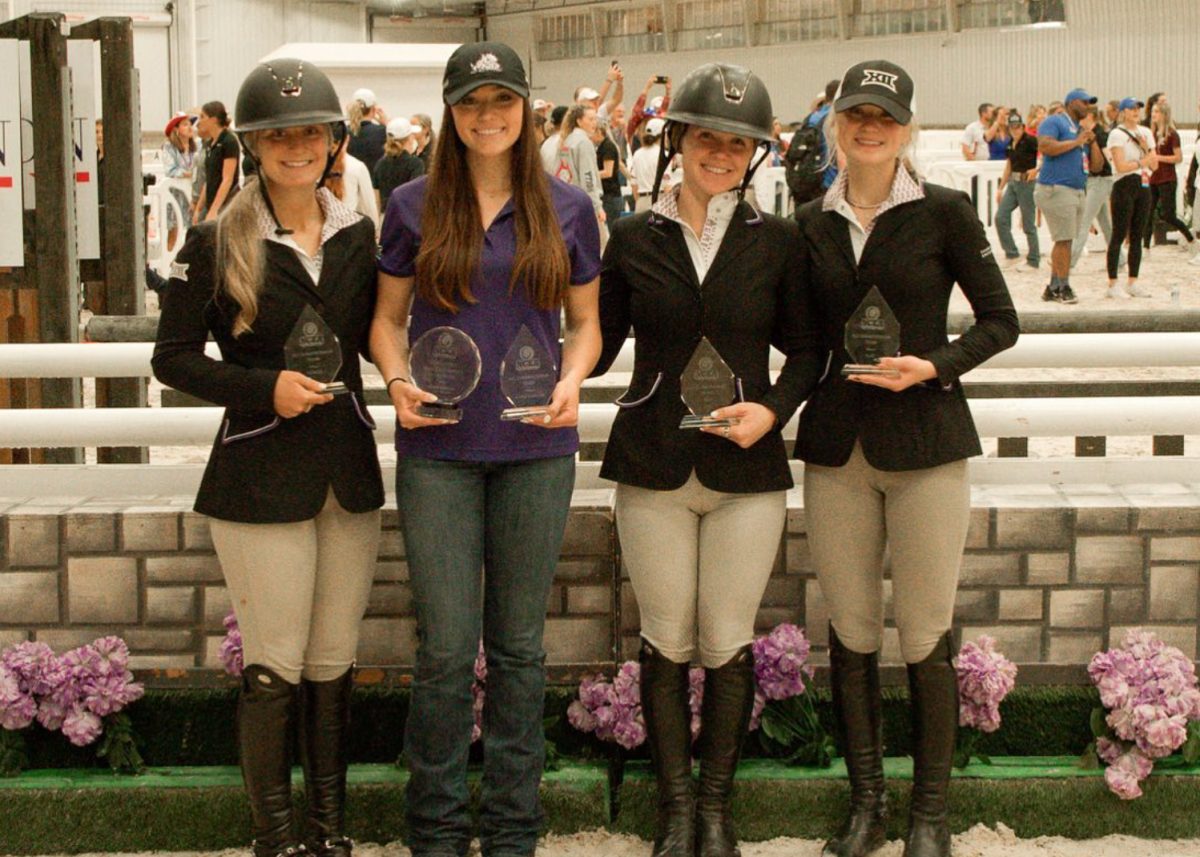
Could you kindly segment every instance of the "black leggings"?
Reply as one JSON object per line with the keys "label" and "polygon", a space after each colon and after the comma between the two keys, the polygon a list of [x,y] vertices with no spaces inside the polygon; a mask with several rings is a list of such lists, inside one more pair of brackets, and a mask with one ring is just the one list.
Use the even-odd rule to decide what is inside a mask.
{"label": "black leggings", "polygon": [[1121,248],[1126,238],[1131,236],[1128,257],[1128,274],[1131,279],[1138,277],[1142,255],[1142,244],[1137,238],[1145,232],[1149,220],[1151,201],[1150,190],[1142,187],[1139,175],[1135,172],[1115,182],[1111,197],[1112,230],[1107,252],[1107,272],[1110,280],[1116,280]]}
{"label": "black leggings", "polygon": [[1144,235],[1144,243],[1145,247],[1150,247],[1153,230],[1154,213],[1157,209],[1161,209],[1161,220],[1182,234],[1188,242],[1192,241],[1193,237],[1186,223],[1179,218],[1176,211],[1177,180],[1160,184],[1154,184],[1150,185],[1151,199],[1150,217],[1146,223]]}

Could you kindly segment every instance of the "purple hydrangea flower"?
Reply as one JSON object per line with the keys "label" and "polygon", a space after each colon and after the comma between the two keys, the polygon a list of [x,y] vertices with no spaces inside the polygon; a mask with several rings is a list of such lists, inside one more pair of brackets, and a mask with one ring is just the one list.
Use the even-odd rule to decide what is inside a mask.
{"label": "purple hydrangea flower", "polygon": [[987,733],[996,731],[1000,725],[999,705],[1015,685],[1017,667],[995,649],[995,640],[983,634],[978,641],[965,643],[954,660],[960,699],[959,726],[974,728]]}
{"label": "purple hydrangea flower", "polygon": [[473,698],[473,722],[471,736],[472,743],[481,739],[483,732],[483,717],[487,671],[486,655],[481,640],[480,642],[473,668],[474,679],[471,687]]}
{"label": "purple hydrangea flower", "polygon": [[49,693],[54,683],[53,677],[59,668],[58,658],[47,644],[40,642],[22,642],[11,647],[0,654],[0,663],[16,674],[23,693],[30,694],[36,697]]}
{"label": "purple hydrangea flower", "polygon": [[791,623],[781,623],[765,636],[756,638],[753,643],[756,683],[766,700],[781,700],[800,695],[806,691],[806,679],[812,676],[813,668],[807,663],[811,647],[803,629]]}
{"label": "purple hydrangea flower", "polygon": [[62,731],[72,744],[80,747],[89,745],[95,741],[102,732],[103,726],[100,718],[82,705],[76,704],[67,714],[62,723]]}
{"label": "purple hydrangea flower", "polygon": [[1132,799],[1142,795],[1138,783],[1151,773],[1155,759],[1170,755],[1186,742],[1189,721],[1200,720],[1200,696],[1194,664],[1178,649],[1167,645],[1151,632],[1134,629],[1128,631],[1120,647],[1093,655],[1088,667],[1089,676],[1099,691],[1102,703],[1109,711],[1104,720],[1118,740],[1102,738],[1097,741],[1097,754],[1109,767],[1105,775],[1110,789],[1123,799]]}
{"label": "purple hydrangea flower", "polygon": [[124,641],[115,636],[108,636],[67,652],[58,658],[45,643],[22,642],[0,654],[0,725],[7,729],[26,728],[34,719],[49,731],[61,730],[73,744],[83,746],[92,743],[103,731],[103,717],[117,713],[144,694],[143,685],[133,681],[133,674],[128,670],[129,650]]}
{"label": "purple hydrangea flower", "polygon": [[20,678],[15,671],[0,663],[0,728],[14,731],[28,727],[32,722],[36,714],[37,706],[32,695],[22,690]]}
{"label": "purple hydrangea flower", "polygon": [[226,630],[226,634],[219,648],[218,655],[226,672],[230,675],[240,677],[244,668],[244,650],[242,637],[235,613],[231,612],[225,618],[223,623]]}
{"label": "purple hydrangea flower", "polygon": [[[642,713],[639,687],[640,665],[634,661],[625,661],[611,681],[590,674],[581,680],[578,699],[569,704],[567,719],[576,729],[594,734],[602,740],[615,742],[631,750],[645,741],[645,725]],[[807,663],[810,645],[801,627],[784,623],[778,626],[769,634],[754,641],[756,692],[750,728],[758,728],[764,706],[772,699],[785,699],[805,692],[807,681],[814,671]],[[700,732],[704,687],[704,669],[694,666],[688,673],[692,737],[696,738]]]}

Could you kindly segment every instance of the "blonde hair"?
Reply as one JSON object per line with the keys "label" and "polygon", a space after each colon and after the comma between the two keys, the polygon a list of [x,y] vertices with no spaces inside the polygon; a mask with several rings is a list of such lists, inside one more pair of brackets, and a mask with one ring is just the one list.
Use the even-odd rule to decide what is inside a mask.
{"label": "blonde hair", "polygon": [[263,280],[265,256],[257,225],[257,197],[262,191],[258,174],[246,178],[242,189],[224,209],[217,219],[215,297],[227,296],[239,307],[232,326],[232,333],[235,338],[251,330],[257,316],[259,295]]}
{"label": "blonde hair", "polygon": [[1169,138],[1170,134],[1173,132],[1177,133],[1177,127],[1173,120],[1171,108],[1168,104],[1160,100],[1155,106],[1159,113],[1159,118],[1158,127],[1153,128],[1155,138],[1156,142],[1160,143]]}
{"label": "blonde hair", "polygon": [[354,136],[358,135],[363,121],[369,111],[362,101],[356,99],[347,104],[346,111],[350,134]]}
{"label": "blonde hair", "polygon": [[[914,155],[920,131],[920,127],[914,115],[906,127],[910,130],[908,143],[898,153],[898,160],[914,180],[920,181],[922,176],[916,165]],[[838,146],[836,132],[836,119],[837,113],[831,109],[823,124],[822,132],[826,146],[826,156],[822,163],[822,169],[826,168],[835,161],[836,153]]]}
{"label": "blonde hair", "polygon": [[[258,313],[258,300],[264,278],[265,264],[264,243],[259,231],[257,202],[264,191],[260,162],[259,173],[245,178],[242,188],[224,208],[217,219],[216,236],[216,269],[214,297],[219,300],[224,295],[239,307],[232,326],[232,333],[235,338],[251,330]],[[246,132],[242,138],[244,147],[256,161],[255,146],[260,132]],[[333,139],[330,130],[329,141]]]}
{"label": "blonde hair", "polygon": [[398,157],[403,153],[408,151],[405,144],[412,137],[398,138],[388,135],[385,140],[384,149],[385,156]]}

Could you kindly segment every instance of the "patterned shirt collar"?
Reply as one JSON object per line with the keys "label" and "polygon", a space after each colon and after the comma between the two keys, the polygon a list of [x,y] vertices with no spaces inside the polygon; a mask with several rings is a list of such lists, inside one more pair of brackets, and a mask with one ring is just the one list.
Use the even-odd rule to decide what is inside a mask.
{"label": "patterned shirt collar", "polygon": [[[884,202],[876,211],[865,232],[869,234],[881,215],[888,210],[897,206],[924,198],[925,194],[922,185],[901,164],[896,171],[888,198]],[[823,198],[822,211],[837,211],[852,221],[857,222],[854,212],[846,199],[848,184],[848,171],[842,170],[838,174],[836,179]]]}
{"label": "patterned shirt collar", "polygon": [[[715,196],[710,199],[702,232],[697,238],[706,260],[710,262],[719,247],[720,240],[737,210],[739,199],[736,191],[729,191]],[[680,215],[678,207],[678,198],[681,187],[677,186],[662,193],[651,209],[655,214],[678,223],[683,227],[691,228]]]}
{"label": "patterned shirt collar", "polygon": [[[352,209],[340,200],[327,188],[322,187],[317,190],[317,199],[324,216],[324,221],[320,238],[321,247],[336,233],[362,219],[362,215]],[[254,201],[257,217],[258,230],[261,237],[268,240],[277,240],[276,225],[260,192],[256,192]]]}

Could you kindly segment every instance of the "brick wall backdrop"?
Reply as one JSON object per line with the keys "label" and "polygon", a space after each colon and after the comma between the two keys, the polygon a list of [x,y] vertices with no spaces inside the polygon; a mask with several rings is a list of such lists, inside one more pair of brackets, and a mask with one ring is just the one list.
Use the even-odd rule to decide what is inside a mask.
{"label": "brick wall backdrop", "polygon": [[[1084,665],[1094,652],[1117,641],[1129,626],[1148,627],[1195,659],[1200,615],[1200,486],[1026,486],[976,486],[956,610],[956,624],[965,640],[990,633],[1009,657],[1020,664]],[[191,498],[0,500],[0,646],[27,639],[43,640],[59,651],[113,632],[125,637],[133,652],[135,669],[220,669],[217,653],[230,603],[203,517],[190,511]],[[613,520],[610,491],[576,491],[556,578],[547,606],[546,647],[552,674],[570,675],[636,652],[638,613],[628,576],[619,567],[619,543]],[[415,639],[408,571],[396,510],[386,511],[375,585],[361,632],[359,664],[404,668],[412,663]],[[786,531],[756,624],[761,632],[784,620],[804,624],[817,647],[827,644],[827,615],[807,548],[800,491],[790,493]],[[884,640],[884,660],[898,662],[898,645],[889,610]]]}

